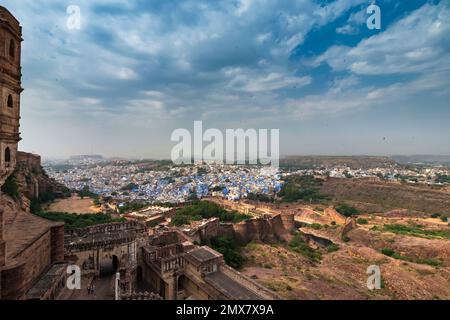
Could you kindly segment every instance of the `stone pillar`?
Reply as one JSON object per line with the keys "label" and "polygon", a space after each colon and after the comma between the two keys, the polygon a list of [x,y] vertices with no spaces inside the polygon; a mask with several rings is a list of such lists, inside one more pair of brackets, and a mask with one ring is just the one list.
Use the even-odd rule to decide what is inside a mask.
{"label": "stone pillar", "polygon": [[118,272],[116,273],[115,284],[115,300],[120,300],[120,272]]}
{"label": "stone pillar", "polygon": [[170,278],[166,278],[164,279],[165,287],[165,299],[168,300],[176,300],[177,298],[177,287],[176,289],[177,284],[176,277],[172,277]]}

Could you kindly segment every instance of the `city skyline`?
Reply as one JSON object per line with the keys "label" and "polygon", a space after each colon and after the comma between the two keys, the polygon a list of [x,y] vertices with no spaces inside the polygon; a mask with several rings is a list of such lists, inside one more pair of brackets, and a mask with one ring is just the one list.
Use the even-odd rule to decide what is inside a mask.
{"label": "city skyline", "polygon": [[[354,0],[291,2],[265,1],[263,6],[246,0],[233,2],[183,1],[151,2],[101,1],[55,2],[7,1],[2,2],[22,23],[24,40],[23,53],[22,136],[20,149],[35,152],[47,157],[66,157],[78,154],[98,154],[134,158],[169,158],[173,144],[170,140],[171,132],[178,128],[192,129],[194,120],[203,120],[206,127],[223,129],[252,128],[280,129],[280,155],[300,154],[339,155],[450,154],[448,119],[450,49],[449,45],[450,9],[448,1],[418,1],[412,2],[376,1],[381,10],[381,30],[369,30],[366,25],[368,1]],[[67,7],[78,4],[81,16],[81,29],[69,31]]]}

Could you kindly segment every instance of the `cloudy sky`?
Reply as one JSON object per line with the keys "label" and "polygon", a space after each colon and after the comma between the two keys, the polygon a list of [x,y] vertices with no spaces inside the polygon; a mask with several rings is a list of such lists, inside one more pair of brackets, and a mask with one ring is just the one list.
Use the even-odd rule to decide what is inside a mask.
{"label": "cloudy sky", "polygon": [[[450,154],[450,1],[390,0],[375,2],[381,9],[381,30],[368,30],[367,25],[369,0],[278,0],[137,0],[133,1],[117,0],[2,0],[1,4],[6,7],[22,22],[24,39],[22,52],[24,92],[22,96],[22,150],[37,152],[49,158],[91,153],[113,156],[144,157],[168,157],[174,144],[170,140],[171,132],[178,127],[192,129],[194,120],[203,120],[204,128],[280,128],[281,154]],[[76,4],[81,10],[81,30],[69,30],[67,8]]]}

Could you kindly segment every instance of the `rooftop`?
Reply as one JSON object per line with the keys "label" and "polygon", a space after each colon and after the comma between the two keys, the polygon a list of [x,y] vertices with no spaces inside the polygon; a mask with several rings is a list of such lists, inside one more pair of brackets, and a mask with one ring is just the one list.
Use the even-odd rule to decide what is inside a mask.
{"label": "rooftop", "polygon": [[[11,261],[21,254],[26,248],[32,244],[49,230],[53,226],[61,226],[65,224],[61,222],[53,222],[25,212],[20,209],[15,208],[16,205],[9,201],[6,201],[6,206],[4,206],[4,221],[5,225],[4,228],[5,232],[4,239],[7,243],[7,261]],[[3,194],[2,198],[7,199]]]}
{"label": "rooftop", "polygon": [[187,253],[193,257],[197,260],[201,262],[204,262],[212,259],[221,257],[222,255],[208,247],[204,246],[195,249]]}
{"label": "rooftop", "polygon": [[261,297],[255,293],[251,291],[241,284],[234,279],[231,278],[223,273],[219,271],[211,274],[205,277],[205,281],[219,290],[229,297],[235,300],[261,300]]}
{"label": "rooftop", "polygon": [[62,275],[66,271],[67,264],[55,264],[48,270],[30,290],[27,295],[27,299],[39,299],[46,293],[54,286],[55,282],[59,281]]}

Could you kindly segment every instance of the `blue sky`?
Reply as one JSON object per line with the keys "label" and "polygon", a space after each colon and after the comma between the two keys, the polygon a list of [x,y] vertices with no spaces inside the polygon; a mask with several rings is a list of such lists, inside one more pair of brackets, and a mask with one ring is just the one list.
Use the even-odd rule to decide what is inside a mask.
{"label": "blue sky", "polygon": [[[102,0],[8,0],[0,2],[22,22],[24,39],[22,53],[24,92],[21,99],[23,140],[19,148],[49,157],[63,157],[75,154],[96,153],[112,156],[145,157],[168,157],[173,144],[169,136],[176,127],[192,129],[194,120],[203,120],[204,128],[279,128],[281,154],[450,154],[450,104],[450,1],[301,0],[297,1],[251,0],[208,1],[204,0],[143,1]],[[375,3],[381,8],[381,30],[369,30],[366,25],[368,5]],[[77,4],[81,10],[81,30],[68,30],[66,8]]]}

